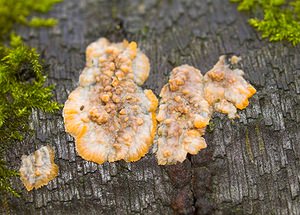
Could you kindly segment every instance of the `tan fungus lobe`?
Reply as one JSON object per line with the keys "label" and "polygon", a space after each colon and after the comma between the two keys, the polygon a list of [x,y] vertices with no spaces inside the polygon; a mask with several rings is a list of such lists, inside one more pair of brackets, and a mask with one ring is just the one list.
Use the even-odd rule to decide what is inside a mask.
{"label": "tan fungus lobe", "polygon": [[[213,106],[216,111],[227,114],[230,119],[238,117],[237,112],[237,108],[241,110],[247,107],[249,103],[248,99],[253,96],[256,92],[255,88],[250,84],[243,78],[244,72],[239,69],[231,69],[229,64],[226,63],[226,56],[221,56],[215,66],[209,71],[208,71],[204,77],[205,86],[204,91],[205,98],[209,104]],[[233,55],[230,60],[232,65],[237,63],[241,59]]]}
{"label": "tan fungus lobe", "polygon": [[[238,117],[236,108],[243,109],[249,104],[248,100],[256,91],[253,86],[246,82],[243,77],[243,71],[236,69],[232,70],[229,65],[225,63],[225,56],[221,56],[215,66],[203,77],[200,71],[190,66],[185,65],[174,68],[171,73],[169,81],[162,89],[160,94],[161,98],[159,106],[159,112],[157,116],[158,123],[158,138],[156,139],[157,147],[156,157],[160,165],[171,164],[184,161],[186,157],[187,153],[193,154],[197,154],[201,149],[206,148],[206,143],[203,137],[206,127],[209,123],[213,111],[216,111],[227,114],[230,119]],[[230,58],[231,64],[236,64],[240,59],[235,56]]]}
{"label": "tan fungus lobe", "polygon": [[48,184],[48,182],[54,179],[58,174],[58,167],[54,162],[54,150],[49,146],[43,146],[38,150],[31,154],[27,156],[25,155],[22,156],[22,164],[20,170],[21,181],[22,181],[28,191],[32,190],[33,188],[37,189],[43,186]]}
{"label": "tan fungus lobe", "polygon": [[158,128],[158,140],[157,138],[158,149],[156,155],[160,165],[177,163],[177,161],[181,162],[185,160],[187,153],[193,154],[197,154],[199,150],[206,148],[206,143],[203,137],[205,127],[209,122],[212,110],[211,107],[204,98],[203,91],[203,77],[200,71],[188,65],[183,65],[173,69],[170,76],[169,83],[164,86],[161,91],[160,96],[161,97],[157,119],[159,123]]}
{"label": "tan fungus lobe", "polygon": [[100,38],[99,40],[89,45],[86,51],[86,65],[79,79],[79,87],[74,90],[69,96],[64,108],[63,113],[66,131],[72,135],[75,139],[76,149],[79,155],[83,158],[100,164],[106,161],[112,162],[122,159],[126,161],[136,161],[146,154],[152,144],[156,128],[155,112],[157,108],[158,102],[156,97],[151,90],[144,90],[140,87],[148,77],[150,68],[149,61],[146,55],[139,50],[135,42],[110,43],[106,38]]}

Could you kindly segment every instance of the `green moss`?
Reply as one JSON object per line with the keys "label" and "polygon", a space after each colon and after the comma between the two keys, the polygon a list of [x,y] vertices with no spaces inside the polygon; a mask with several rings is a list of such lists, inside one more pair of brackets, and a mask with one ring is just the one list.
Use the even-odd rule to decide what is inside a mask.
{"label": "green moss", "polygon": [[63,0],[0,0],[0,12],[1,16],[0,23],[0,39],[3,40],[7,39],[7,37],[11,32],[14,26],[19,25],[24,25],[34,27],[47,27],[55,25],[56,21],[54,19],[40,18],[35,17],[31,18],[31,13],[44,13],[49,11],[52,7],[55,4]]}
{"label": "green moss", "polygon": [[0,191],[2,192],[0,196],[7,196],[2,194],[5,193],[10,193],[17,197],[21,196],[11,187],[9,179],[12,177],[20,175],[16,171],[8,169],[5,162],[6,161],[0,160]]}
{"label": "green moss", "polygon": [[[62,0],[0,0],[0,12],[1,16],[0,23],[0,199],[4,199],[7,194],[11,194],[15,196],[20,196],[10,185],[10,178],[18,176],[18,172],[9,169],[3,158],[6,151],[15,143],[23,139],[25,134],[29,132],[29,126],[28,121],[33,109],[36,109],[51,113],[59,109],[60,105],[56,102],[52,100],[53,95],[52,91],[55,86],[45,86],[46,78],[43,64],[36,50],[25,45],[22,41],[21,37],[12,33],[14,27],[20,25],[24,25],[32,27],[47,27],[55,25],[57,21],[51,18],[47,19],[34,17],[29,18],[32,12],[46,12],[50,10],[53,5]],[[3,45],[9,41],[11,45]]]}
{"label": "green moss", "polygon": [[52,94],[53,86],[48,87],[44,87],[46,77],[43,73],[43,67],[40,61],[39,56],[35,50],[28,47],[23,44],[19,44],[18,46],[10,48],[5,47],[1,47],[0,56],[2,56],[0,62],[0,131],[0,142],[4,142],[9,140],[12,138],[19,140],[22,136],[18,130],[22,131],[33,109],[40,109],[46,112],[52,112],[58,109],[59,105],[51,100],[53,95]]}
{"label": "green moss", "polygon": [[253,18],[249,18],[249,23],[259,31],[262,33],[262,38],[269,38],[270,41],[279,41],[286,40],[290,42],[294,45],[298,44],[300,41],[300,0],[293,0],[289,1],[281,0],[231,0],[231,2],[239,3],[238,10],[243,11],[251,11]]}
{"label": "green moss", "polygon": [[210,133],[214,131],[216,125],[215,124],[212,120],[210,121],[209,122],[209,123],[206,129],[208,133],[209,132]]}
{"label": "green moss", "polygon": [[33,17],[29,22],[28,25],[31,27],[42,27],[40,26],[47,27],[51,27],[57,24],[57,20],[52,18],[46,19],[42,19],[37,17]]}

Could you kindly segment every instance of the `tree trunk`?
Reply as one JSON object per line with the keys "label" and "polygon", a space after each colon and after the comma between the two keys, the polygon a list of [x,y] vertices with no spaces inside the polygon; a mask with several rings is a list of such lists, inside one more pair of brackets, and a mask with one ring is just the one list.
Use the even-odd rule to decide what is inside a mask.
{"label": "tree trunk", "polygon": [[73,137],[65,133],[61,112],[53,116],[34,111],[32,118],[33,135],[7,153],[7,158],[13,168],[19,169],[22,154],[29,154],[43,145],[52,145],[56,152],[56,162],[60,168],[58,177],[43,188],[27,192],[18,178],[13,181],[14,186],[22,193],[22,198],[8,198],[8,207],[2,208],[3,213],[8,212],[14,214],[201,214],[300,214],[300,199],[299,195],[300,167],[300,46],[294,47],[287,43],[270,43],[261,39],[255,31],[247,22],[248,15],[237,11],[236,6],[227,0],[181,0],[108,1],[100,0],[66,0],[56,6],[49,16],[57,17],[59,24],[51,29],[18,29],[27,44],[37,48],[49,66],[49,84],[56,84],[55,93],[57,101],[64,103],[68,95],[77,85],[79,75],[85,64],[85,47],[101,36],[116,42],[125,39],[136,41],[151,60],[151,74],[143,88],[150,88],[158,95],[163,85],[167,82],[169,73],[173,67],[183,64],[189,64],[198,68],[204,73],[215,64],[221,54],[232,52],[242,56],[242,68],[246,73],[245,78],[257,88],[257,93],[251,100],[247,109],[239,112],[240,118],[232,121],[222,114],[215,114],[212,121],[214,126],[210,126],[205,136],[208,144],[207,148],[194,156],[190,156],[181,164],[166,166],[158,166],[154,153],[150,153],[136,163],[117,162],[98,165],[84,160],[76,154]]}

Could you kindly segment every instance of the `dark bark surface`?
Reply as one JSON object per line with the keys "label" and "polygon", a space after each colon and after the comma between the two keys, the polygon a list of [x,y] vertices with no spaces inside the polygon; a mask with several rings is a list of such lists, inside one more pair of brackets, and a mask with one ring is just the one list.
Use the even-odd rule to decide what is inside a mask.
{"label": "dark bark surface", "polygon": [[79,75],[85,64],[85,49],[88,44],[103,36],[115,42],[125,39],[137,41],[140,47],[148,56],[151,62],[151,74],[144,87],[151,89],[158,95],[163,85],[167,82],[169,73],[173,67],[183,64],[190,64],[200,69],[204,73],[213,66],[221,54],[232,52],[242,56],[241,68],[246,72],[246,78],[257,88],[257,93],[251,100],[247,109],[239,112],[241,118],[233,121],[221,114],[214,114],[213,123],[205,137],[209,146],[197,155],[188,157],[182,164],[167,166],[158,166],[154,154],[150,153],[139,161],[134,163],[118,162],[99,165],[85,161],[78,156],[75,151],[73,138],[65,133],[61,113],[53,116],[35,112],[32,117],[32,125],[35,131],[33,135],[18,145],[9,152],[7,158],[13,168],[19,169],[21,155],[30,153],[44,144],[52,145],[56,152],[56,162],[60,168],[58,177],[43,188],[27,192],[18,178],[13,181],[14,186],[23,193],[21,198],[10,198],[8,212],[14,214],[201,214],[300,214],[300,125],[300,46],[294,47],[287,43],[271,43],[260,40],[259,36],[247,22],[247,14],[238,12],[235,5],[225,0],[184,0],[105,1],[87,0],[64,0],[49,15],[59,18],[59,23],[55,28],[34,30],[19,29],[26,42],[40,51],[49,67],[49,83],[56,84],[55,94],[58,101],[64,103],[68,95],[77,85]]}

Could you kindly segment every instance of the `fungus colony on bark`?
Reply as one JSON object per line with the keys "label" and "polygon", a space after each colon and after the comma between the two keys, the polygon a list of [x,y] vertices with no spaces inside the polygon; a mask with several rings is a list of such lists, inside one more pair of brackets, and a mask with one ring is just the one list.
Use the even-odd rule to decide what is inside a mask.
{"label": "fungus colony on bark", "polygon": [[27,156],[25,155],[22,156],[22,164],[20,170],[21,181],[22,181],[28,191],[32,190],[33,188],[37,189],[43,186],[48,184],[48,182],[55,178],[58,174],[58,167],[54,162],[54,153],[53,149],[49,146],[44,146],[39,149],[33,153]]}
{"label": "fungus colony on bark", "polygon": [[87,47],[86,54],[86,65],[79,79],[79,86],[70,94],[63,111],[66,131],[70,133],[75,139],[77,153],[84,159],[101,164],[106,161],[112,162],[122,159],[129,162],[138,160],[148,152],[152,144],[156,128],[155,110],[156,112],[158,102],[156,97],[151,90],[144,90],[138,85],[142,85],[148,77],[150,69],[149,59],[137,47],[135,42],[110,43],[107,39],[102,38]]}
{"label": "fungus colony on bark", "polygon": [[[140,87],[149,76],[150,66],[147,56],[138,49],[135,42],[110,43],[106,38],[100,38],[99,40],[89,45],[86,51],[86,66],[79,78],[79,86],[70,94],[63,111],[66,131],[74,137],[78,154],[83,158],[100,164],[106,161],[112,162],[122,159],[126,161],[137,161],[147,153],[152,145],[153,139],[157,147],[156,156],[159,164],[174,164],[185,160],[187,153],[197,154],[199,150],[206,148],[206,143],[203,137],[206,128],[214,111],[227,114],[230,119],[238,117],[236,108],[243,109],[249,104],[248,100],[256,91],[250,84],[243,79],[243,70],[230,68],[240,60],[237,56],[221,56],[215,66],[203,76],[200,71],[193,67],[185,65],[174,68],[171,73],[169,81],[161,90],[159,108],[157,117],[155,117],[158,102],[151,90],[144,90]],[[156,119],[158,123],[157,135],[154,140],[156,131]]]}
{"label": "fungus colony on bark", "polygon": [[230,119],[238,117],[236,108],[243,109],[249,104],[248,100],[256,91],[253,86],[246,82],[243,78],[243,71],[238,69],[230,69],[232,65],[237,63],[240,59],[235,56],[231,56],[228,60],[226,56],[221,56],[215,66],[203,76],[200,71],[193,67],[185,65],[174,68],[170,76],[169,83],[162,88],[160,95],[161,98],[159,106],[159,111],[157,116],[158,126],[158,136],[155,140],[158,146],[156,156],[159,164],[174,164],[185,160],[187,153],[193,154],[197,154],[201,149],[206,148],[206,144],[205,140],[202,136],[204,135],[206,126],[208,125],[213,112],[216,111],[227,114]]}
{"label": "fungus colony on bark", "polygon": [[[124,160],[128,162],[137,161],[147,153],[154,142],[156,146],[156,155],[159,165],[172,164],[184,161],[188,153],[196,154],[207,146],[203,135],[214,111],[227,114],[230,119],[238,117],[237,110],[246,108],[249,104],[248,99],[257,91],[243,77],[243,71],[238,69],[231,69],[241,59],[236,56],[221,56],[215,66],[203,76],[200,71],[193,67],[185,65],[174,68],[170,75],[169,81],[162,89],[160,95],[159,109],[157,112],[158,100],[151,90],[143,90],[140,86],[148,79],[150,68],[149,60],[145,54],[138,49],[135,42],[124,41],[120,43],[112,43],[103,37],[88,46],[86,50],[86,65],[79,78],[79,85],[69,96],[63,110],[63,114],[66,131],[74,137],[77,152],[83,159],[101,164],[107,161],[111,162],[119,160]],[[53,151],[49,148],[44,148],[41,152],[37,151],[39,162],[35,161],[33,155],[29,158],[23,159],[23,164],[20,171],[22,180],[28,190],[40,187],[56,176],[57,168],[53,161]],[[46,166],[40,170],[41,163]]]}

